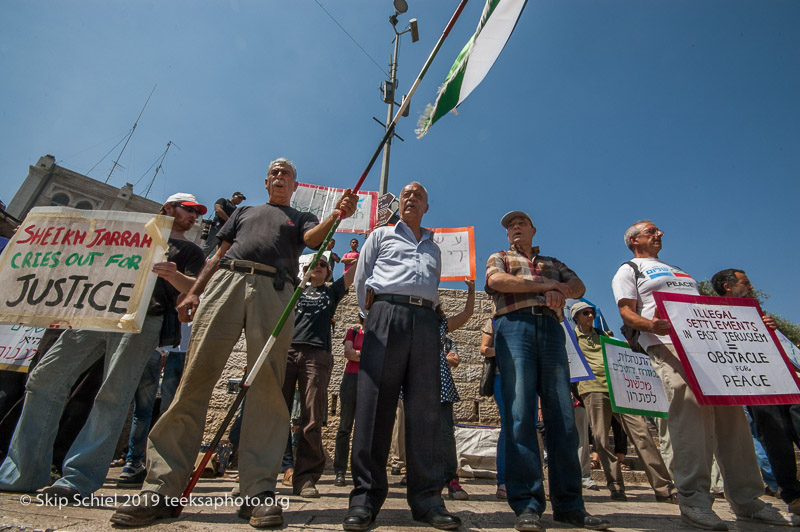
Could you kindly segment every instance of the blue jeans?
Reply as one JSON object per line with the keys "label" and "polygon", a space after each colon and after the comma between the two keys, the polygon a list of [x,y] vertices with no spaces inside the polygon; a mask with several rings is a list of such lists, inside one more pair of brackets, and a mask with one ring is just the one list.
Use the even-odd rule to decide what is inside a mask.
{"label": "blue jeans", "polygon": [[542,467],[536,428],[537,420],[537,401],[541,401],[545,429],[549,468],[549,490],[554,512],[562,512],[585,508],[582,497],[581,470],[577,452],[579,439],[575,423],[569,384],[569,371],[565,345],[565,334],[559,323],[551,317],[531,314],[529,309],[510,313],[496,318],[495,351],[502,378],[501,387],[505,416],[506,484],[509,505],[518,516],[526,507],[541,515],[546,506],[542,475]]}
{"label": "blue jeans", "polygon": [[[162,356],[158,351],[154,351],[147,363],[134,396],[133,416],[127,454],[126,463],[135,464],[143,464],[147,440],[147,436],[150,430],[154,405],[157,396],[159,380],[161,376],[161,366]],[[164,375],[161,385],[161,400],[159,411],[163,414],[169,406],[173,398],[182,374],[185,356],[185,352],[171,351],[164,365]]]}
{"label": "blue jeans", "polygon": [[86,497],[102,486],[130,404],[144,368],[159,339],[162,321],[162,316],[146,316],[140,334],[127,334],[80,330],[67,330],[44,356],[29,377],[23,410],[12,440],[8,456],[0,468],[0,491],[33,491],[46,485],[49,480],[53,446],[58,428],[58,422],[67,399],[70,388],[80,374],[105,354],[105,376],[88,419],[67,454],[63,468],[63,476],[55,485],[76,489]]}
{"label": "blue jeans", "polygon": [[501,383],[501,377],[500,373],[496,373],[494,383],[494,396],[500,417],[500,433],[498,438],[496,456],[497,482],[497,486],[505,485],[505,463],[506,459],[505,454],[505,419],[504,404],[502,398]]}

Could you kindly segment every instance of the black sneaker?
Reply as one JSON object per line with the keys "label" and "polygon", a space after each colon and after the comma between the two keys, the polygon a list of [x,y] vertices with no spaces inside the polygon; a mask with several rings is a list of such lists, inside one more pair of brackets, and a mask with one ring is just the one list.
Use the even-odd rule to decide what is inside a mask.
{"label": "black sneaker", "polygon": [[147,470],[142,470],[137,473],[126,478],[122,478],[115,484],[119,488],[123,488],[127,489],[132,488],[141,488],[143,484],[147,474]]}

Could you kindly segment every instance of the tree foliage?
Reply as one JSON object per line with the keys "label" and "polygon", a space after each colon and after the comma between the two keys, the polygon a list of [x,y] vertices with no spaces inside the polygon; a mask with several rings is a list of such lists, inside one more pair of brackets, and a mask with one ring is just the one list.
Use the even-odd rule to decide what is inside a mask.
{"label": "tree foliage", "polygon": [[[773,318],[778,328],[790,341],[796,345],[800,345],[800,325],[789,320],[780,315],[768,312],[764,308],[764,303],[770,296],[762,290],[756,289],[755,294],[760,306],[764,309],[765,313]],[[698,283],[698,290],[702,296],[718,296],[712,286],[710,280],[704,279]]]}

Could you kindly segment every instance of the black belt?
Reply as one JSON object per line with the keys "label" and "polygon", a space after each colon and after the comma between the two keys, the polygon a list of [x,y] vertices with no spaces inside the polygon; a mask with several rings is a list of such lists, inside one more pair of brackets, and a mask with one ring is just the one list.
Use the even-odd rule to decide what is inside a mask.
{"label": "black belt", "polygon": [[542,305],[535,305],[535,306],[523,308],[513,312],[525,314],[531,314],[536,315],[547,316],[559,321],[560,319],[557,313],[553,310],[546,306]]}
{"label": "black belt", "polygon": [[243,260],[226,260],[219,263],[219,267],[226,270],[248,274],[258,275],[281,279],[289,282],[295,287],[300,283],[296,276],[292,275],[287,272],[283,276],[279,276],[278,270],[274,267],[251,261]]}
{"label": "black belt", "polygon": [[396,303],[408,304],[425,307],[432,309],[434,309],[436,305],[434,302],[417,296],[412,296],[388,294],[379,294],[374,296],[374,301],[386,301]]}

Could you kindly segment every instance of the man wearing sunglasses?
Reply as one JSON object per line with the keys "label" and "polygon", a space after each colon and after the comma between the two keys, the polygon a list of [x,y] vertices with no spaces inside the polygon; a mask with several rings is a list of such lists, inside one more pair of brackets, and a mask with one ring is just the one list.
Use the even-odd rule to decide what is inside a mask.
{"label": "man wearing sunglasses", "polygon": [[179,193],[168,197],[160,212],[174,218],[166,260],[153,265],[152,271],[158,276],[141,333],[116,333],[85,330],[67,330],[45,354],[29,377],[23,410],[11,443],[8,455],[0,468],[0,491],[33,491],[47,484],[50,479],[51,456],[61,414],[71,387],[82,372],[101,357],[106,356],[104,379],[87,420],[65,457],[62,478],[44,491],[46,495],[64,497],[73,502],[75,496],[87,497],[102,486],[132,399],[145,367],[153,352],[159,345],[179,345],[180,337],[167,331],[180,331],[175,309],[179,293],[187,293],[205,263],[201,248],[185,239],[184,233],[193,227],[197,216],[206,213],[206,208],[197,202],[193,194]]}
{"label": "man wearing sunglasses", "polygon": [[576,324],[575,331],[579,346],[596,378],[577,382],[578,391],[584,403],[595,440],[595,444],[611,495],[612,500],[623,501],[627,500],[621,466],[609,437],[612,417],[616,417],[630,438],[643,465],[657,501],[677,504],[678,497],[669,472],[642,416],[612,412],[608,389],[600,336],[606,336],[605,332],[592,327],[596,314],[595,308],[582,300],[572,306],[571,313],[573,320]]}

